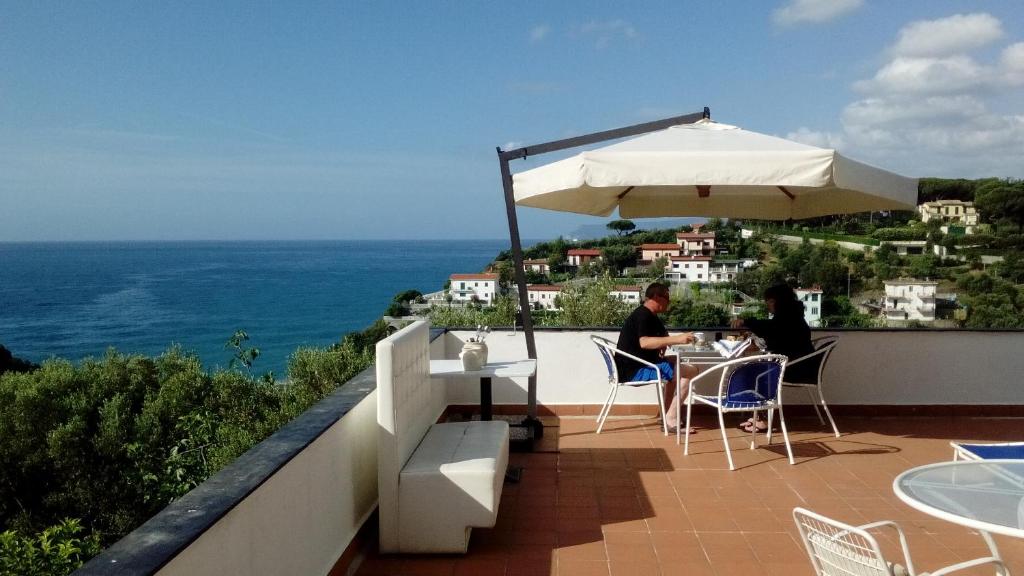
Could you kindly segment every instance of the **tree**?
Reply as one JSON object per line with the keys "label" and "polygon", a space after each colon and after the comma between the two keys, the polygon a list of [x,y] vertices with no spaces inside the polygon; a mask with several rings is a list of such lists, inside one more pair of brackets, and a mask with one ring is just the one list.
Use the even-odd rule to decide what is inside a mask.
{"label": "tree", "polygon": [[417,300],[422,297],[422,293],[419,291],[414,289],[410,289],[401,292],[395,295],[392,302],[403,304],[408,304],[408,302]]}
{"label": "tree", "polygon": [[995,180],[979,185],[975,193],[975,204],[981,215],[991,222],[1008,221],[1016,224],[1019,231],[1024,229],[1024,181],[1000,180]]}
{"label": "tree", "polygon": [[602,258],[610,269],[617,273],[628,267],[634,266],[637,260],[636,250],[632,246],[626,245],[615,245],[602,248]]}
{"label": "tree", "polygon": [[630,220],[621,219],[609,222],[606,226],[608,229],[616,232],[618,236],[622,236],[636,229],[636,225]]}

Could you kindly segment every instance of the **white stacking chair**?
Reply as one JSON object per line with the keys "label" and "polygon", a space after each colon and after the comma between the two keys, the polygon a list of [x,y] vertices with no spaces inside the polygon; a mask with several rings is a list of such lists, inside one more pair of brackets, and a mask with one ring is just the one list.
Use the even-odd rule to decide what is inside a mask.
{"label": "white stacking chair", "polygon": [[[620,388],[625,387],[637,387],[649,385],[655,385],[657,400],[662,420],[663,432],[668,435],[664,401],[664,390],[667,383],[667,378],[656,365],[620,350],[610,340],[591,334],[591,339],[597,347],[607,368],[609,391],[604,404],[597,418],[598,425],[597,434],[601,432]],[[632,381],[620,382],[614,358],[617,354],[639,362],[645,366],[654,368],[659,377],[655,380]]]}
{"label": "white stacking chair", "polygon": [[[830,356],[837,345],[839,338],[835,336],[827,336],[812,340],[815,351],[802,357],[789,360],[787,368],[806,363],[816,367],[817,377],[815,382],[809,383],[803,383],[786,381],[784,374],[782,386],[792,388],[799,388],[807,390],[819,420],[823,426],[825,422],[821,410],[823,408],[836,438],[840,437],[840,434],[822,393],[822,387],[824,370]],[[822,405],[820,410],[818,404]],[[814,398],[816,392],[817,398]]]}
{"label": "white stacking chair", "polygon": [[[771,441],[771,415],[775,409],[779,409],[779,419],[790,464],[794,462],[783,413],[781,395],[782,391],[781,380],[787,361],[787,356],[776,354],[768,354],[737,359],[714,365],[690,380],[690,391],[686,399],[686,415],[684,455],[688,454],[691,416],[693,403],[700,403],[716,407],[724,445],[730,470],[735,470],[723,415],[728,412],[753,412],[756,420],[756,413],[763,410],[769,411],[768,432],[768,443]],[[720,373],[717,394],[698,394],[696,386],[703,380]],[[751,433],[750,448],[756,448],[756,427]],[[677,429],[677,444],[679,440],[679,433]]]}
{"label": "white stacking chair", "polygon": [[[793,511],[794,519],[814,570],[818,576],[917,576],[911,557],[905,534],[895,522],[881,521],[858,526],[849,525],[802,508],[796,507]],[[890,562],[884,556],[876,539],[868,530],[883,527],[893,529],[898,536],[902,550],[904,564]],[[995,565],[997,574],[1009,576],[1009,572],[1002,560],[989,556],[958,563],[927,573],[931,576],[940,576],[990,563]]]}

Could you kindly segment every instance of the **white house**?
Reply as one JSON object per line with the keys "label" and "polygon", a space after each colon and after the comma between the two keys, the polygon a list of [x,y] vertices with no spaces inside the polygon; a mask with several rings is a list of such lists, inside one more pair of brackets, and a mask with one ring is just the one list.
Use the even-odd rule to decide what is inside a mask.
{"label": "white house", "polygon": [[927,280],[901,279],[884,281],[885,297],[883,308],[883,312],[887,321],[896,324],[907,321],[914,320],[924,322],[930,322],[935,320],[937,282]]}
{"label": "white house", "polygon": [[709,269],[712,258],[709,256],[671,256],[665,268],[665,274],[666,278],[672,281],[682,281],[706,283],[710,281]]}
{"label": "white house", "polygon": [[530,259],[523,261],[524,272],[532,271],[547,275],[550,269],[547,259]]}
{"label": "white house", "polygon": [[450,274],[450,292],[454,301],[465,302],[476,300],[489,305],[497,294],[499,275],[495,273],[480,273],[476,274]]}
{"label": "white house", "polygon": [[680,232],[676,234],[676,241],[680,249],[680,255],[711,255],[715,253],[715,232],[702,233],[695,231],[693,232]]}
{"label": "white house", "polygon": [[895,240],[891,241],[887,240],[879,242],[882,245],[891,245],[899,255],[918,255],[926,253],[927,240]]}
{"label": "white house", "polygon": [[979,215],[972,202],[967,202],[959,200],[939,200],[930,202],[926,202],[918,206],[922,221],[926,222],[936,219],[947,225],[963,226],[968,234],[973,232],[973,227],[978,225]]}
{"label": "white house", "polygon": [[817,287],[799,288],[795,289],[796,296],[804,305],[804,317],[809,327],[819,327],[821,323],[821,310],[823,298],[823,291]]}
{"label": "white house", "polygon": [[640,248],[641,254],[640,260],[646,262],[652,262],[657,259],[663,257],[671,257],[680,255],[680,248],[678,244],[668,244],[651,243],[647,244],[641,244]]}
{"label": "white house", "polygon": [[582,265],[587,264],[594,260],[601,260],[601,249],[569,249],[567,255],[568,266],[578,267]]}
{"label": "white house", "polygon": [[639,305],[642,301],[643,289],[641,286],[616,286],[609,293],[610,296],[631,304],[635,304]]}
{"label": "white house", "polygon": [[708,281],[712,283],[723,283],[732,281],[744,267],[744,261],[740,260],[714,260],[709,264],[708,277]]}
{"label": "white house", "polygon": [[528,301],[532,307],[536,308],[553,309],[557,309],[555,302],[555,297],[561,293],[563,287],[556,285],[548,285],[535,284],[527,286]]}

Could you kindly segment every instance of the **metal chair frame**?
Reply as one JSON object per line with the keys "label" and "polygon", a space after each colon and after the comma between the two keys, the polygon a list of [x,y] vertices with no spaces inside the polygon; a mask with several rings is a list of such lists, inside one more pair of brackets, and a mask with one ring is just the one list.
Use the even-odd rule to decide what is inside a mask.
{"label": "metal chair frame", "polygon": [[[822,356],[818,366],[818,373],[815,383],[808,383],[786,382],[784,374],[782,386],[793,388],[800,388],[806,390],[820,422],[823,426],[825,422],[818,404],[823,408],[836,438],[840,437],[840,433],[827,405],[822,392],[823,373],[830,356],[840,340],[838,336],[826,336],[812,340],[815,351],[806,355],[789,361],[787,366],[791,367],[801,362],[806,362],[818,356]],[[813,398],[816,391],[817,399]]]}
{"label": "metal chair frame", "polygon": [[[793,508],[793,517],[815,572],[819,576],[916,576],[906,537],[899,525],[891,521],[882,521],[856,526],[849,525],[803,508]],[[893,529],[898,536],[903,555],[904,565],[889,562],[884,556],[876,539],[868,530],[883,527]],[[930,576],[942,576],[953,572],[991,563],[996,566],[997,574],[1009,576],[1008,568],[998,557],[979,558],[958,563],[930,572]]]}
{"label": "metal chair frame", "polygon": [[[771,443],[771,418],[774,410],[778,409],[785,444],[790,464],[795,464],[782,409],[782,392],[781,379],[787,363],[787,357],[779,354],[764,354],[766,355],[751,356],[716,364],[690,380],[690,391],[686,399],[686,422],[684,446],[684,455],[688,455],[691,416],[693,403],[697,402],[716,407],[723,441],[730,470],[735,470],[724,420],[724,414],[728,412],[753,412],[755,417],[760,410],[767,410],[769,414],[767,441]],[[774,397],[763,397],[759,403],[744,402],[743,406],[727,406],[730,401],[728,387],[735,372],[742,366],[760,363],[773,363],[779,367]],[[696,393],[696,385],[716,372],[720,373],[717,395],[701,395]],[[750,449],[756,449],[756,428],[751,432]],[[677,428],[677,444],[679,441],[679,432]]]}
{"label": "metal chair frame", "polygon": [[[668,430],[664,400],[664,392],[667,380],[658,366],[635,356],[618,349],[614,343],[604,338],[591,334],[591,339],[598,348],[606,365],[608,372],[609,391],[603,406],[597,417],[598,427],[596,433],[600,434],[616,398],[619,389],[623,387],[637,387],[656,384],[657,403],[659,407],[664,435],[668,436]],[[632,381],[620,382],[615,359],[616,355],[627,357],[655,370],[659,377],[657,380]]]}

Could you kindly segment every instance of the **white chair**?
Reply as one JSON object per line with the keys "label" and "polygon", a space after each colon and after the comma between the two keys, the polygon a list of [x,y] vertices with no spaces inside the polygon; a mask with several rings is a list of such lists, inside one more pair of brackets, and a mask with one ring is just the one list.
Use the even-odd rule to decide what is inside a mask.
{"label": "white chair", "polygon": [[[596,345],[607,368],[609,391],[604,404],[597,418],[598,425],[597,434],[601,433],[604,424],[609,414],[618,392],[621,387],[636,387],[650,385],[656,385],[657,402],[661,415],[664,434],[668,434],[667,422],[665,417],[664,394],[667,378],[656,365],[620,350],[610,340],[591,334],[591,339]],[[655,370],[659,377],[655,380],[632,381],[620,382],[615,361],[615,355],[627,357]]]}
{"label": "white chair", "polygon": [[[803,364],[813,367],[817,373],[816,382],[806,383],[793,382],[785,380],[785,374],[782,384],[785,387],[806,389],[811,398],[811,402],[822,425],[826,424],[818,406],[820,402],[837,439],[840,434],[823,396],[822,391],[823,373],[829,358],[838,343],[839,338],[835,336],[828,336],[811,340],[816,352],[788,361],[787,368],[791,373],[793,367]],[[817,399],[813,398],[816,391]]]}
{"label": "white chair", "polygon": [[[905,534],[898,525],[890,521],[881,521],[858,526],[852,526],[799,507],[793,509],[793,516],[815,572],[819,576],[916,576]],[[898,534],[905,564],[892,563],[886,560],[874,536],[867,530],[882,527],[891,528]],[[990,563],[995,565],[998,574],[1009,576],[1009,572],[1004,563],[996,557],[983,557],[955,564],[930,572],[930,576],[939,576]]]}
{"label": "white chair", "polygon": [[[781,381],[787,361],[786,355],[769,354],[748,357],[716,364],[690,380],[690,391],[686,399],[686,416],[684,454],[688,454],[690,424],[693,403],[697,402],[715,407],[717,411],[724,445],[730,470],[735,470],[723,415],[728,412],[753,412],[755,417],[758,411],[765,410],[769,411],[768,432],[768,442],[771,442],[771,415],[777,408],[790,465],[794,463],[783,412],[781,394],[782,390]],[[696,385],[720,371],[720,375],[717,393],[713,395],[696,393]],[[756,427],[751,433],[750,449],[756,448]],[[677,428],[677,444],[679,440],[679,432]]]}

